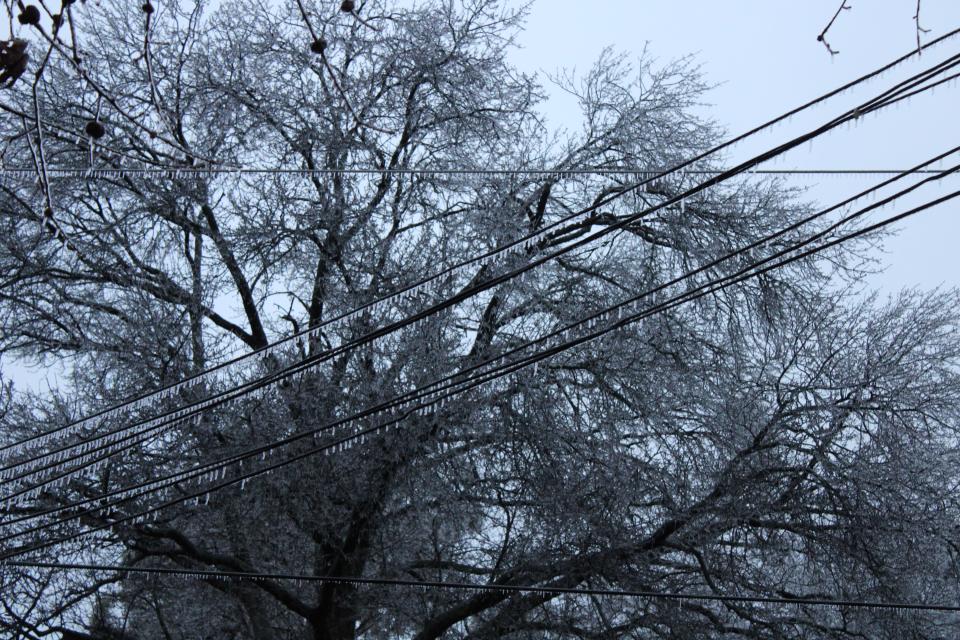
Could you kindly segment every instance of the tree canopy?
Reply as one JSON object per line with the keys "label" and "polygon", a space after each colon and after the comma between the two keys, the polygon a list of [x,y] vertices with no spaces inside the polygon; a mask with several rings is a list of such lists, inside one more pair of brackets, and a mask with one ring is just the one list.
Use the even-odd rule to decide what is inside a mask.
{"label": "tree canopy", "polygon": [[[661,64],[608,51],[584,75],[556,79],[581,105],[583,126],[570,132],[550,129],[541,111],[545,80],[520,73],[507,59],[526,12],[495,0],[341,3],[173,0],[161,3],[68,3],[29,32],[31,64],[0,97],[3,166],[29,168],[0,184],[0,354],[63,367],[62,387],[44,395],[5,385],[0,440],[7,450],[0,494],[7,497],[0,522],[0,553],[37,547],[21,559],[207,571],[793,598],[953,602],[958,600],[957,295],[907,292],[886,302],[854,296],[878,234],[864,236],[654,314],[416,411],[382,404],[463,371],[490,371],[527,344],[806,219],[814,205],[776,179],[744,174],[678,198],[726,163],[722,153],[634,188],[636,180],[701,155],[724,139],[724,132],[697,114],[707,84],[690,60]],[[7,567],[0,583],[0,626],[13,638],[145,638],[938,638],[957,631],[956,614],[809,606],[367,584]],[[193,376],[193,382],[79,425],[61,440],[38,435]],[[749,266],[752,253],[701,272],[698,283]],[[205,466],[210,469],[152,491],[152,483]],[[272,471],[217,489],[217,482],[273,465]],[[810,233],[799,226],[779,238],[781,247]],[[193,416],[171,413],[222,396]],[[251,354],[236,364],[206,375],[212,366]]]}

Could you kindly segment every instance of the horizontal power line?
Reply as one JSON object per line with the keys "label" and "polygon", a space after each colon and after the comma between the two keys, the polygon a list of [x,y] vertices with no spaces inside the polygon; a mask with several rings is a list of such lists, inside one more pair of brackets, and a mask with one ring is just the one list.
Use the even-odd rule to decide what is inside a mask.
{"label": "horizontal power line", "polygon": [[509,593],[533,593],[557,595],[580,595],[643,598],[682,602],[691,601],[751,604],[767,604],[926,611],[960,613],[960,605],[908,602],[874,601],[818,597],[754,596],[722,594],[688,593],[642,590],[487,583],[481,584],[465,582],[386,578],[303,575],[299,574],[177,569],[91,564],[12,561],[0,564],[11,567],[82,571],[106,571],[118,573],[134,573],[171,576],[192,579],[228,579],[257,581],[276,580],[395,587],[404,587]]}
{"label": "horizontal power line", "polygon": [[[532,176],[552,178],[587,176],[622,176],[640,178],[657,177],[677,170],[665,168],[651,169],[634,169],[626,168],[612,169],[590,168],[564,170],[560,169],[387,169],[367,168],[333,169],[239,168],[222,167],[200,168],[184,168],[150,167],[146,168],[47,168],[46,175],[51,178],[79,178],[96,179],[134,177],[190,178],[211,175],[286,175],[302,177],[355,175],[360,176]],[[746,175],[813,175],[862,176],[890,175],[904,173],[905,169],[861,168],[791,168],[787,169],[757,169],[741,172]],[[36,176],[36,169],[1,169],[0,177],[30,178]],[[678,173],[694,176],[706,176],[719,175],[727,171],[722,169],[690,169]],[[933,169],[913,172],[920,174],[936,173]]]}

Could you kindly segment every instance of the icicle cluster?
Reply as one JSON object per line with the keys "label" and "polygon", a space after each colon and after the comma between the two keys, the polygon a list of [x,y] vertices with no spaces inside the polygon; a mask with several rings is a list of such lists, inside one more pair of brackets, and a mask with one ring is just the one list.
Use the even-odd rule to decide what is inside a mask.
{"label": "icicle cluster", "polygon": [[[550,235],[548,230],[524,238],[486,256],[469,261],[456,268],[442,272],[417,284],[335,319],[328,321],[299,334],[287,337],[259,351],[245,355],[226,365],[207,372],[49,432],[27,439],[9,448],[1,459],[5,461],[22,455],[31,450],[59,443],[83,430],[95,430],[107,421],[123,418],[130,411],[137,411],[163,401],[179,397],[182,393],[199,386],[212,386],[227,373],[258,359],[265,359],[279,354],[292,340],[305,338],[317,339],[322,331],[334,325],[348,325],[367,313],[384,316],[393,311],[396,304],[419,298],[423,293],[433,293],[435,286],[452,275],[458,275],[502,261],[512,256],[527,253]],[[110,443],[128,437],[128,431],[124,430],[108,435],[93,438],[57,454],[60,458],[82,453],[96,443]],[[22,470],[22,465],[12,465],[0,471],[0,480],[8,478]],[[210,400],[189,404],[182,412],[201,410],[209,405]],[[175,414],[147,421],[136,426],[147,427],[179,416]],[[47,455],[28,464],[27,468],[34,468],[50,460]],[[270,387],[288,376],[282,376],[276,380],[264,382]]]}
{"label": "icicle cluster", "polygon": [[[83,430],[95,430],[106,422],[126,416],[129,411],[137,411],[151,406],[156,403],[178,397],[182,392],[209,381],[206,376],[198,376],[178,383],[51,431],[25,439],[7,449],[1,459],[5,461],[22,455],[31,450],[57,444]],[[70,449],[77,450],[100,440],[115,441],[115,433],[85,441]],[[10,477],[6,470],[0,472],[0,480]],[[179,417],[175,415],[166,418]]]}
{"label": "icicle cluster", "polygon": [[[283,462],[244,472],[242,458],[206,465],[186,470],[158,480],[64,507],[47,515],[69,511],[80,506],[89,505],[88,509],[108,508],[113,505],[147,495],[161,492],[179,483],[192,480],[199,486],[220,483],[224,486],[239,484],[241,490],[245,489],[247,480],[272,473],[276,467],[283,466]],[[354,420],[308,434],[315,438],[323,430],[336,437],[338,429],[349,432],[338,443],[319,445],[316,450],[322,450],[329,456],[351,449],[357,444],[365,443],[367,436],[376,436],[398,427],[396,420],[413,406],[415,415],[425,416],[433,412],[435,403],[442,405],[445,398],[438,392],[431,392],[419,398],[403,402],[372,415],[390,413],[394,419],[371,429],[364,429]],[[203,504],[208,505],[210,493],[222,487],[212,487],[209,491],[197,493],[193,498],[194,505],[199,506],[203,495]],[[136,523],[145,522],[148,516],[155,518],[159,508],[147,513],[133,517],[128,521]],[[262,463],[275,452],[273,447],[258,452]],[[32,490],[15,498],[18,503],[36,495],[36,490]],[[236,468],[239,476],[224,484],[230,468]],[[83,514],[74,514],[66,517],[61,523],[77,518]],[[12,538],[24,535],[30,531],[10,534]]]}
{"label": "icicle cluster", "polygon": [[[444,406],[451,394],[458,393],[457,387],[484,378],[496,370],[479,371],[451,386],[449,382],[440,382],[423,388],[412,398],[395,403],[391,407],[371,414],[375,416],[390,413],[402,414],[412,410],[414,415],[424,416],[432,412],[435,405]],[[642,311],[642,301],[638,299],[602,312],[553,334],[542,341],[547,349],[563,346],[576,336],[577,329],[595,330],[600,326],[621,322],[625,313],[636,313]],[[103,440],[85,442],[72,449],[59,452],[54,455],[58,462],[65,458],[67,452],[75,449],[83,457],[70,459],[75,466],[93,460],[97,456],[105,457],[131,445],[125,442],[131,435],[126,431],[119,431],[106,438],[117,445],[103,447]],[[205,400],[168,416],[148,421],[141,430],[133,435],[143,438],[149,437],[151,431],[165,426],[172,427],[188,419],[197,419],[196,415],[186,416],[188,412],[200,411],[212,404],[213,400]],[[153,483],[132,493],[118,494],[122,500],[155,491],[190,477],[197,477],[198,484],[215,478],[208,469],[203,467],[181,473],[171,479]],[[365,442],[366,432],[358,436],[352,435],[331,447],[324,448],[324,452],[328,455],[350,449],[358,442]],[[21,503],[34,497],[46,486],[56,486],[66,481],[70,475],[39,485],[14,497],[15,503]],[[352,420],[338,427],[356,432],[360,429]],[[323,363],[313,363],[296,372],[298,376]],[[395,424],[377,427],[373,434],[378,434],[389,428],[396,428]],[[320,431],[331,431],[336,436],[337,427],[330,429],[324,428],[311,434],[315,440]],[[219,468],[220,478],[225,478],[228,462]],[[268,390],[267,386],[262,386],[252,392],[262,395]],[[94,463],[93,469],[100,468],[106,460],[102,459]],[[594,340],[607,331],[599,331],[599,335],[591,337],[588,341]],[[416,288],[404,293],[414,295],[418,292]],[[56,473],[64,473],[63,468],[57,467]],[[35,467],[40,462],[36,460],[29,463]],[[2,471],[9,478],[10,469]],[[267,453],[265,450],[260,458],[265,459]],[[245,478],[241,480],[244,488],[246,483]],[[0,503],[10,502],[9,498]],[[240,397],[239,391],[234,397]]]}
{"label": "icicle cluster", "polygon": [[[50,178],[117,179],[129,177],[150,177],[172,179],[181,179],[214,175],[279,174],[306,178],[315,177],[343,178],[350,175],[373,176],[438,176],[480,178],[492,176],[525,177],[536,177],[555,181],[584,176],[613,176],[631,178],[637,181],[645,181],[669,172],[670,169],[572,169],[566,170],[544,169],[520,169],[516,170],[500,169],[387,169],[365,168],[340,170],[318,169],[291,169],[247,167],[243,168],[218,167],[172,168],[154,167],[134,168],[48,168],[46,174]],[[33,179],[36,175],[35,169],[17,168],[0,168],[0,179],[7,178],[14,180]],[[716,175],[718,170],[689,171],[696,175]]]}
{"label": "icicle cluster", "polygon": [[[104,420],[116,417],[131,408],[135,409],[179,393],[183,390],[208,381],[208,376],[215,373],[209,372],[131,402],[40,436],[29,439],[10,448],[7,456],[19,456],[31,442],[35,446],[43,446],[71,435],[82,429],[95,428]],[[408,299],[443,277],[464,269],[487,265],[515,254],[529,251],[549,237],[550,227],[535,234],[510,244],[491,254],[466,263],[458,268],[439,274],[411,288],[333,321],[352,320],[360,313],[367,311],[381,313],[395,301]],[[233,168],[222,169],[200,168],[141,168],[89,169],[49,169],[48,174],[55,177],[120,177],[146,174],[180,178],[220,171],[236,173],[270,170]],[[301,173],[305,175],[343,175],[371,171],[378,173],[416,173],[418,170],[284,170],[276,169],[277,173]],[[302,334],[284,339],[268,348],[267,353],[259,352],[239,359],[229,366],[239,365],[254,357],[263,357],[287,342],[303,336]],[[597,172],[593,170],[549,170],[543,174],[557,179],[570,176]],[[35,171],[26,169],[2,169],[0,177],[29,178],[35,176]],[[662,172],[639,171],[631,173],[639,180],[644,181],[663,176],[671,171]],[[463,170],[459,175],[488,175],[502,172],[495,170]],[[762,131],[791,118],[791,116],[776,119],[757,129]],[[331,323],[325,323],[309,330],[308,334],[315,339],[322,328]],[[517,170],[515,175],[527,175],[544,170]],[[686,165],[673,170],[685,173],[701,172],[704,170],[686,170]],[[685,199],[680,199],[680,209],[685,211]],[[890,67],[900,66],[905,60]],[[834,94],[845,93],[849,88]]]}

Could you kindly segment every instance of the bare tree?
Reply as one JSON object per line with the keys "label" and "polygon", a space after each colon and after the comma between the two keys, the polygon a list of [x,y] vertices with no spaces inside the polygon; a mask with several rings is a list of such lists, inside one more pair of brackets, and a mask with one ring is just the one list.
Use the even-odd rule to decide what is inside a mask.
{"label": "bare tree", "polygon": [[[654,170],[695,155],[715,143],[721,132],[692,114],[705,85],[687,60],[659,67],[606,52],[584,77],[558,79],[582,104],[583,128],[571,133],[550,132],[538,114],[541,86],[505,61],[525,14],[492,0],[421,3],[409,9],[371,0],[344,11],[334,2],[268,4],[241,0],[229,3],[163,2],[148,14],[136,3],[104,3],[72,11],[79,58],[52,54],[34,93],[22,82],[2,96],[6,166],[31,166],[41,128],[48,167],[165,167],[173,172],[48,179],[47,193],[32,180],[4,181],[0,214],[0,350],[16,358],[66,365],[65,388],[49,397],[15,393],[2,414],[2,436],[8,443],[197,372],[239,350],[255,350],[546,225],[623,188],[624,181],[576,169]],[[304,574],[794,596],[832,594],[869,599],[957,598],[957,343],[954,294],[904,295],[883,306],[871,300],[850,307],[837,280],[856,283],[869,243],[792,265],[663,313],[518,374],[463,394],[435,414],[409,417],[397,430],[335,455],[311,457],[245,485],[164,510],[154,522],[118,525],[44,551],[51,558],[98,558],[135,565]],[[956,621],[925,614],[886,617],[853,611],[739,604],[715,605],[530,594],[212,579],[197,581],[6,568],[0,622],[14,637],[147,638],[470,638],[733,637],[758,638],[941,637]],[[238,400],[40,496],[13,516],[85,498],[315,428],[488,357],[691,269],[807,214],[810,208],[776,182],[741,180],[711,189],[401,331],[356,347],[269,394]],[[262,375],[372,331],[390,314],[410,315],[424,302],[413,296],[339,324],[250,369],[248,376]],[[691,177],[675,174],[559,228],[549,242],[559,247],[685,189]],[[104,525],[116,512],[50,526],[16,541],[20,545]],[[457,272],[428,295],[445,298],[495,274],[496,267]],[[47,197],[75,250],[67,250],[41,226]],[[250,165],[312,174],[230,172]],[[148,496],[118,508],[132,514],[152,504]],[[403,173],[403,169],[475,170],[471,173]],[[557,173],[480,173],[537,167]],[[216,388],[194,388],[181,401],[202,398]]]}

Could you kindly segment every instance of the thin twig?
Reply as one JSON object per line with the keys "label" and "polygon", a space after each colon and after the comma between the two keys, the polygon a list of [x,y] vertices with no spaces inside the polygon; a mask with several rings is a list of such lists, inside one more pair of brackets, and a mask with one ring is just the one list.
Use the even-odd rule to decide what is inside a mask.
{"label": "thin twig", "polygon": [[173,148],[178,149],[195,160],[201,160],[210,164],[214,162],[209,158],[200,156],[176,140],[153,130],[134,116],[129,114],[108,91],[92,78],[80,62],[67,55],[61,50],[60,43],[49,36],[39,25],[37,29],[45,39],[56,47],[59,53],[71,63],[80,77],[82,79],[125,120],[131,124],[134,128],[153,135],[159,140]]}
{"label": "thin twig", "polygon": [[375,32],[379,33],[379,29],[374,26],[360,16],[358,12],[354,9],[349,12],[358,22]]}
{"label": "thin twig", "polygon": [[[76,250],[74,245],[53,213],[53,205],[44,145],[43,123],[42,119],[38,89],[44,71],[54,50],[57,46],[59,29],[63,22],[54,25],[52,37],[48,38],[49,46],[44,56],[36,69],[31,89],[33,104],[36,134],[37,136],[36,149],[28,134],[27,139],[44,202],[44,211],[41,217],[41,233],[47,230],[50,225],[54,234],[54,238],[71,251]],[[42,1],[41,5],[48,14],[53,16]],[[25,132],[28,126],[24,117],[23,122]],[[19,2],[21,10],[23,10],[23,3]]]}
{"label": "thin twig", "polygon": [[[33,140],[27,134],[26,141],[35,167],[34,171],[46,205],[42,214],[38,216],[41,235],[46,232],[52,230],[54,237],[70,250],[75,250],[75,246],[69,239],[66,233],[53,214],[52,210],[49,183],[46,178],[46,170],[45,163],[40,156]],[[23,117],[21,120],[25,129],[27,128],[27,120]]]}
{"label": "thin twig", "polygon": [[80,62],[81,58],[79,52],[77,40],[75,24],[72,13],[71,6],[73,5],[67,5],[64,9],[67,19],[71,36],[71,48],[73,52],[73,58],[75,62]]}
{"label": "thin twig", "polygon": [[921,0],[917,0],[916,9],[914,18],[916,30],[917,53],[920,55],[922,50],[921,41],[921,33],[930,33],[930,29],[923,28],[920,24],[921,4]]}
{"label": "thin twig", "polygon": [[318,40],[318,37],[309,19],[308,15],[304,6],[301,0],[297,0],[297,4],[303,19],[310,33],[311,37],[314,41]]}
{"label": "thin twig", "polygon": [[31,89],[32,93],[37,139],[37,149],[34,155],[34,161],[44,198],[47,210],[52,212],[53,208],[49,185],[45,154],[41,112],[39,101],[38,88],[40,80],[54,47],[52,43],[48,48],[35,73]]}
{"label": "thin twig", "polygon": [[[320,51],[319,53],[323,65],[331,79],[335,89],[340,96],[352,118],[358,126],[364,127],[385,134],[390,135],[392,132],[376,127],[362,121],[339,82],[336,76],[335,72],[324,51]],[[319,38],[310,20],[307,12],[301,0],[297,0],[298,7],[304,21],[313,41],[317,41]]]}
{"label": "thin twig", "polygon": [[177,137],[176,130],[173,125],[166,117],[160,102],[159,93],[156,84],[153,72],[152,57],[150,53],[150,34],[152,18],[152,12],[146,12],[146,17],[144,35],[144,56],[147,74],[148,83],[150,87],[151,95],[151,100],[158,115],[163,125],[172,136]]}
{"label": "thin twig", "polygon": [[842,0],[840,6],[825,27],[817,37],[817,40],[823,44],[831,55],[835,55],[839,53],[839,51],[832,48],[826,39],[826,34],[832,26],[837,18],[843,10],[849,10],[853,7],[846,4],[846,0]]}

